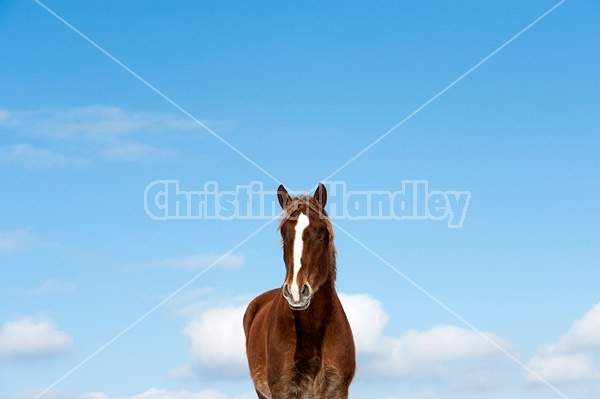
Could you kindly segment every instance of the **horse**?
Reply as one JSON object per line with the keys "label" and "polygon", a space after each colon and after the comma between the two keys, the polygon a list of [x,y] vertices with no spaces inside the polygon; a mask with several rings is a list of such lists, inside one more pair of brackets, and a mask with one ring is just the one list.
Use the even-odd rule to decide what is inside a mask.
{"label": "horse", "polygon": [[246,340],[246,353],[251,377],[259,399],[346,399],[356,368],[354,339],[350,325],[335,289],[336,269],[336,252],[332,225],[325,211],[327,192],[325,186],[320,183],[313,196],[301,195],[292,198],[281,184],[277,191],[278,201],[284,212],[278,229],[281,236],[286,273],[282,287],[265,292],[251,301],[244,314],[243,323]]}

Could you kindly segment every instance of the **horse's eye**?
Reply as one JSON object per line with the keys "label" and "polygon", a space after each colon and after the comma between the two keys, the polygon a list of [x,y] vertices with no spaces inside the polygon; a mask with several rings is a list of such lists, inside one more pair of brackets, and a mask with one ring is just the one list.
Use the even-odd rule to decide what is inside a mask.
{"label": "horse's eye", "polygon": [[316,235],[317,240],[322,241],[324,241],[326,236],[326,232],[325,229],[320,229],[317,233],[317,237]]}

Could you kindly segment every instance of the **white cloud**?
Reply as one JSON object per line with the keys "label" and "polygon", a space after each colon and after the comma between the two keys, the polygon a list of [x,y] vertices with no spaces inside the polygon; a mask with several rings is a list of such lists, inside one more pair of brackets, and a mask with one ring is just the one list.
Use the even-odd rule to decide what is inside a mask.
{"label": "white cloud", "polygon": [[169,377],[179,380],[186,381],[192,381],[198,379],[198,370],[194,365],[190,364],[185,364],[172,370],[168,373]]}
{"label": "white cloud", "polygon": [[221,255],[214,253],[209,253],[205,254],[197,254],[186,257],[174,258],[170,258],[151,262],[151,266],[162,267],[168,267],[184,269],[193,269],[203,267],[207,267],[215,264],[215,266],[230,268],[242,267],[245,260],[243,256],[235,254]]}
{"label": "white cloud", "polygon": [[16,143],[8,146],[0,147],[0,161],[23,164],[34,167],[50,167],[71,164],[85,164],[97,158],[112,161],[137,161],[145,159],[154,159],[172,154],[170,150],[163,148],[163,144],[153,145],[148,143],[152,136],[162,133],[175,133],[202,129],[197,123],[183,116],[156,112],[144,112],[106,106],[86,106],[82,107],[37,109],[25,111],[13,110],[0,110],[0,130],[14,134]]}
{"label": "white cloud", "polygon": [[197,392],[191,392],[186,390],[172,391],[162,389],[152,388],[140,394],[132,396],[130,399],[240,399],[253,398],[256,394],[247,394],[234,396],[230,396],[217,390],[209,389]]}
{"label": "white cloud", "polygon": [[245,351],[245,339],[242,325],[242,321],[246,306],[235,306],[228,305],[206,309],[185,325],[183,335],[187,338],[191,354],[197,362],[199,368],[193,369],[185,366],[172,372],[172,376],[191,378],[195,371],[197,378],[203,378],[219,376],[225,378],[240,378],[248,375]]}
{"label": "white cloud", "polygon": [[83,394],[81,397],[81,399],[110,399],[109,395],[106,394],[101,392],[90,392]]}
{"label": "white cloud", "polygon": [[597,304],[580,319],[576,320],[571,328],[567,333],[560,337],[553,350],[562,351],[584,351],[591,350],[595,351],[600,350],[600,303]]}
{"label": "white cloud", "polygon": [[[366,294],[350,295],[341,293],[340,297],[353,330],[357,352],[362,365],[359,372],[369,376],[385,377],[418,376],[440,373],[446,364],[454,361],[466,359],[488,358],[499,354],[498,349],[478,333],[470,329],[448,325],[437,325],[425,331],[409,330],[398,337],[386,336],[383,331],[388,319],[379,301]],[[504,348],[510,348],[509,342],[489,332],[483,332],[485,336]]]}
{"label": "white cloud", "polygon": [[382,307],[381,302],[366,294],[357,294],[353,295],[338,293],[352,328],[354,338],[356,347],[359,352],[367,354],[377,351],[380,345],[384,328],[389,319]]}
{"label": "white cloud", "polygon": [[0,331],[0,358],[23,359],[31,359],[60,354],[68,350],[72,345],[72,338],[64,332],[58,330],[54,324],[49,320],[45,318],[21,317],[5,323]]}
{"label": "white cloud", "polygon": [[31,242],[31,237],[28,229],[21,229],[10,231],[0,232],[0,253],[7,253],[16,252],[21,250],[25,248],[28,243]]}
{"label": "white cloud", "polygon": [[167,150],[154,147],[141,143],[133,141],[128,141],[126,142],[118,143],[107,149],[100,152],[100,155],[105,159],[115,161],[137,161],[151,157],[163,157],[169,155],[171,152]]}
{"label": "white cloud", "polygon": [[[43,399],[97,399],[92,397],[93,398],[86,397],[76,393],[71,393],[59,388],[55,388],[43,394]],[[0,392],[0,399],[30,399],[35,398],[42,393],[42,389],[29,389],[16,392]],[[104,398],[96,398],[99,399],[106,399]]]}
{"label": "white cloud", "polygon": [[136,133],[149,133],[165,131],[176,131],[198,129],[198,125],[191,120],[182,116],[155,112],[133,111],[117,107],[105,106],[83,106],[70,108],[45,108],[25,111],[13,110],[1,110],[0,127],[10,128],[30,136],[58,141],[94,141],[105,142],[113,140],[120,136]]}
{"label": "white cloud", "polygon": [[[352,327],[360,365],[359,372],[362,376],[381,378],[431,375],[441,372],[448,363],[466,359],[490,359],[501,355],[497,348],[486,339],[472,330],[454,326],[442,325],[435,326],[425,331],[410,330],[397,337],[384,335],[384,329],[389,319],[379,302],[368,294],[350,295],[341,293],[340,296]],[[186,380],[213,378],[244,378],[248,376],[242,321],[246,306],[221,306],[210,308],[202,305],[197,308],[200,312],[186,324],[183,332],[188,341],[190,351],[196,362],[194,365],[184,365],[170,372],[171,377]],[[509,342],[491,333],[483,333],[490,339],[505,348],[510,348]]]}
{"label": "white cloud", "polygon": [[[549,383],[558,383],[585,380],[600,380],[600,370],[595,363],[595,354],[600,351],[600,304],[597,304],[581,318],[575,321],[569,331],[561,336],[555,343],[548,345],[543,345],[532,357],[528,365],[530,369]],[[530,372],[525,372],[524,376],[527,381],[533,383],[543,383],[540,379]]]}
{"label": "white cloud", "polygon": [[75,292],[75,287],[73,283],[59,281],[54,279],[50,279],[38,286],[28,292],[32,295],[46,295],[65,294],[69,294]]}
{"label": "white cloud", "polygon": [[[595,369],[593,356],[583,353],[547,353],[545,354],[537,354],[532,357],[528,365],[529,368],[549,383],[558,383],[581,380],[592,380],[600,378],[600,373]],[[533,383],[544,383],[535,375],[527,371],[524,374],[527,381]]]}
{"label": "white cloud", "polygon": [[[78,393],[54,389],[44,394],[43,398],[56,399],[256,399],[256,393],[248,393],[236,395],[229,395],[217,390],[209,389],[194,392],[186,390],[179,390],[175,391],[156,388],[151,388],[143,392],[132,396],[113,395],[102,392],[97,392]],[[30,399],[39,395],[41,391],[28,390],[30,391],[11,393],[0,392],[0,399]]]}
{"label": "white cloud", "polygon": [[420,392],[413,396],[411,399],[449,399],[452,397],[434,390],[429,389]]}
{"label": "white cloud", "polygon": [[58,153],[51,149],[35,147],[27,143],[20,143],[7,146],[0,146],[0,162],[9,163],[19,163],[34,168],[44,168],[58,166],[63,166],[69,164],[84,164],[88,162],[82,158],[71,157]]}
{"label": "white cloud", "polygon": [[172,313],[175,318],[192,318],[202,313],[207,307],[207,296],[215,290],[211,287],[202,287],[195,289],[187,290],[181,293],[170,301],[168,306],[172,308]]}

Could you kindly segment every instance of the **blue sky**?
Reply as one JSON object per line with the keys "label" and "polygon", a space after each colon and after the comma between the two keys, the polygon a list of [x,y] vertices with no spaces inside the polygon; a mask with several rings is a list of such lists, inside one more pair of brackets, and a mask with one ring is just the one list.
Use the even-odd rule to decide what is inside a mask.
{"label": "blue sky", "polygon": [[[45,5],[273,176],[266,175],[32,0],[0,2],[0,163],[3,193],[0,221],[0,398],[33,398],[266,223],[264,219],[154,221],[144,210],[144,189],[155,180],[177,180],[182,190],[197,191],[213,180],[224,191],[259,181],[271,193],[281,182],[296,193],[309,190],[558,3],[554,2],[329,2],[85,2],[48,0]],[[359,353],[358,373],[351,389],[352,398],[597,398],[600,387],[599,213],[600,189],[598,160],[600,7],[596,2],[568,0],[330,179],[354,191],[400,191],[404,180],[427,180],[430,190],[472,193],[462,228],[449,228],[446,220],[337,220],[338,286],[354,327]],[[253,398],[241,343],[241,311],[256,294],[282,284],[284,270],[275,222],[269,224],[41,397],[74,399]],[[452,313],[450,309],[511,355],[507,356]],[[391,265],[441,303],[437,303],[392,269]],[[548,381],[546,385],[525,371],[523,364]]]}

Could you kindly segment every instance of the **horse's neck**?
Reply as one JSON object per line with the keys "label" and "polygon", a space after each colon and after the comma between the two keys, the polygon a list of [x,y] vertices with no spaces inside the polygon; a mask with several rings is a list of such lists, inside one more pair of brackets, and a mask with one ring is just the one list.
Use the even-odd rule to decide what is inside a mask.
{"label": "horse's neck", "polygon": [[303,311],[294,311],[294,317],[297,337],[303,336],[312,337],[322,335],[325,327],[329,321],[331,316],[335,293],[334,282],[331,276],[319,289],[314,295],[308,308]]}

